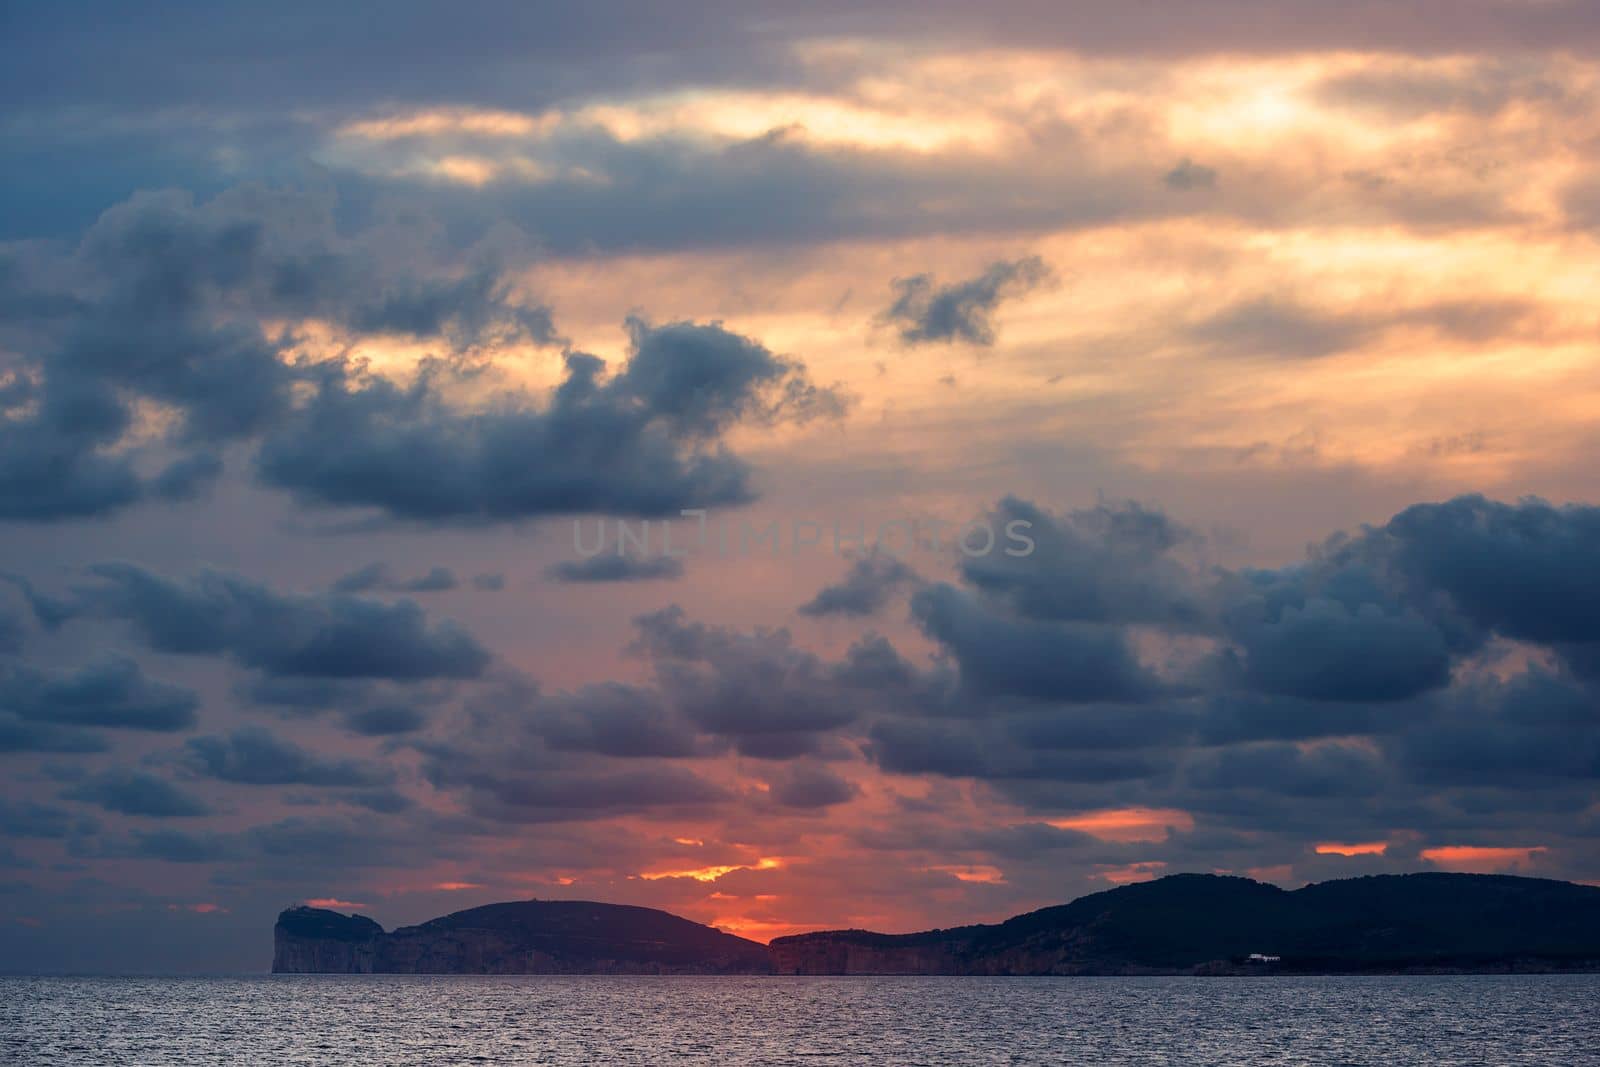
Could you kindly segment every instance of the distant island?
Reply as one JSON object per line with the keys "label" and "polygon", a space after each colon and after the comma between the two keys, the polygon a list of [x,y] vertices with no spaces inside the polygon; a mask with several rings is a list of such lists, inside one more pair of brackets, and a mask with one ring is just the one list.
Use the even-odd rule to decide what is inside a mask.
{"label": "distant island", "polygon": [[1009,976],[1182,974],[1481,973],[1600,971],[1600,887],[1513,876],[1426,873],[1335,880],[1291,891],[1239,877],[1186,874],[1116,888],[991,924],[895,935],[854,929],[781,937],[765,946],[655,909],[581,901],[526,901],[487,905],[389,932],[369,918],[305,906],[280,913],[275,929],[274,973],[953,975]]}

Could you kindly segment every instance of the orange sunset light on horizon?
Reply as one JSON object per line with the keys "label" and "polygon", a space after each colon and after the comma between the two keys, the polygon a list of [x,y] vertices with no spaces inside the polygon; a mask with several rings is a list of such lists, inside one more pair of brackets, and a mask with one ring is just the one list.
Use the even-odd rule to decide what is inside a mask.
{"label": "orange sunset light on horizon", "polygon": [[1533,866],[1536,859],[1549,851],[1547,846],[1511,847],[1469,846],[1442,846],[1421,850],[1420,857],[1427,862],[1450,870],[1469,873],[1501,873],[1514,870],[1525,870]]}
{"label": "orange sunset light on horizon", "polygon": [[1314,852],[1319,855],[1334,855],[1348,857],[1372,855],[1382,856],[1387,852],[1388,842],[1346,843],[1327,842],[1315,844]]}

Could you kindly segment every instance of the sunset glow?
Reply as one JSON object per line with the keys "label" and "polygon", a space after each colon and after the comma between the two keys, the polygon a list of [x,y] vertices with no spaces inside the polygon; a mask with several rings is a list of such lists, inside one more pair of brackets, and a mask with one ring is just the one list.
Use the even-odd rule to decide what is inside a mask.
{"label": "sunset glow", "polygon": [[1194,829],[1195,821],[1189,813],[1177,810],[1161,809],[1129,808],[1100,811],[1071,817],[1048,820],[1048,824],[1057,828],[1082,832],[1100,840],[1124,843],[1162,841],[1172,832],[1188,832]]}
{"label": "sunset glow", "polygon": [[1350,857],[1355,856],[1382,855],[1386,853],[1388,846],[1387,842],[1371,842],[1367,843],[1318,843],[1314,849],[1315,853],[1321,855],[1333,855]]}
{"label": "sunset glow", "polygon": [[651,908],[757,940],[830,928],[904,933],[985,923],[1170,875],[1208,873],[1281,887],[1427,871],[1600,881],[1600,302],[1600,8],[1568,0],[1332,5],[1302,0],[1060,5],[992,5],[460,6],[436,13],[289,5],[268,20],[224,5],[6,9],[0,283],[0,881],[17,922],[0,923],[3,969],[127,973],[159,942],[161,966],[217,973],[261,965],[263,933],[288,902],[365,915],[388,930],[500,902],[588,901]]}
{"label": "sunset glow", "polygon": [[1474,873],[1497,873],[1528,870],[1549,850],[1544,846],[1518,847],[1462,846],[1441,846],[1422,850],[1421,857],[1426,861],[1444,869]]}

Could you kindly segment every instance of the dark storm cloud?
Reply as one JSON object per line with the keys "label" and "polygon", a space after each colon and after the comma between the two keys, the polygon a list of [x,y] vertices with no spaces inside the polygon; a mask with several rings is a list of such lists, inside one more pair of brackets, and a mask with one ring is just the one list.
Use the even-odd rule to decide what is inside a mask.
{"label": "dark storm cloud", "polygon": [[668,556],[639,557],[620,553],[602,553],[585,559],[562,561],[548,567],[544,573],[549,580],[565,583],[605,583],[646,581],[679,578],[685,573],[681,560]]}
{"label": "dark storm cloud", "polygon": [[1537,669],[1509,680],[1481,679],[1438,696],[1429,715],[1389,742],[1398,763],[1416,780],[1432,785],[1556,785],[1564,782],[1586,790],[1600,773],[1600,694],[1596,688]]}
{"label": "dark storm cloud", "polygon": [[884,770],[904,774],[931,774],[954,777],[973,777],[1002,783],[1050,780],[1081,784],[1136,783],[1169,774],[1176,759],[1157,750],[1101,751],[1049,750],[1026,748],[985,725],[952,722],[930,723],[906,719],[884,719],[871,727],[868,753]]}
{"label": "dark storm cloud", "polygon": [[553,751],[587,752],[616,757],[684,757],[707,754],[693,727],[664,705],[658,692],[612,682],[583,687],[577,691],[530,699],[527,708],[533,728]]}
{"label": "dark storm cloud", "polygon": [[[905,664],[883,674],[862,725],[869,758],[891,772],[984,779],[1024,807],[1045,810],[1139,805],[1204,813],[1212,825],[1303,836],[1339,827],[1382,841],[1397,827],[1449,836],[1459,827],[1503,823],[1542,840],[1570,832],[1550,819],[1582,809],[1600,758],[1592,736],[1600,695],[1580,667],[1592,629],[1585,611],[1600,564],[1591,550],[1595,509],[1528,501],[1512,506],[1466,497],[1407,509],[1385,525],[1329,538],[1300,563],[1278,569],[1234,572],[1182,563],[1172,551],[1185,537],[1160,516],[1128,508],[1059,520],[1024,502],[1005,500],[996,515],[1032,515],[1039,550],[1024,560],[964,560],[965,589],[936,584],[916,594],[913,611],[954,672],[946,675]],[[1168,667],[1173,683],[1160,683],[1128,643],[1129,625],[1198,643],[1188,666]],[[1506,651],[1499,637],[1544,644],[1565,669],[1536,666],[1501,681],[1482,669],[1481,657]],[[1060,623],[1055,619],[1121,619],[1121,623]]]}
{"label": "dark storm cloud", "polygon": [[1453,608],[1473,624],[1512,638],[1543,643],[1600,641],[1600,507],[1576,505],[1557,507],[1535,499],[1512,505],[1470,495],[1439,504],[1417,504],[1394,517],[1382,531],[1393,544],[1394,567],[1424,590],[1447,597]]}
{"label": "dark storm cloud", "polygon": [[1088,704],[1051,709],[1048,713],[1017,716],[1008,721],[1011,740],[1028,749],[1089,751],[1152,748],[1161,748],[1188,742],[1194,733],[1198,717],[1175,706],[1156,704],[1128,706]]}
{"label": "dark storm cloud", "polygon": [[1143,622],[1185,626],[1199,625],[1205,613],[1201,583],[1177,553],[1199,545],[1199,536],[1160,512],[1133,504],[1105,505],[1054,515],[1027,501],[1007,496],[988,517],[991,528],[1002,532],[1017,523],[1033,544],[1028,555],[1014,555],[1002,549],[960,561],[963,581],[1030,618],[1085,622]]}
{"label": "dark storm cloud", "polygon": [[1376,604],[1365,604],[1353,610],[1337,602],[1310,599],[1303,607],[1285,606],[1274,620],[1238,627],[1235,633],[1244,660],[1243,672],[1250,686],[1264,692],[1305,699],[1353,702],[1381,702],[1403,700],[1448,683],[1452,656],[1441,632],[1418,615],[1388,615]]}
{"label": "dark storm cloud", "polygon": [[770,782],[769,800],[782,807],[805,810],[818,810],[846,803],[856,797],[859,791],[855,785],[823,766],[811,764],[802,764],[787,769]]}
{"label": "dark storm cloud", "polygon": [[1288,743],[1265,743],[1228,748],[1200,755],[1186,766],[1185,777],[1198,790],[1224,789],[1267,793],[1285,797],[1325,798],[1374,796],[1390,783],[1380,756],[1363,746],[1334,743],[1307,748]]}
{"label": "dark storm cloud", "polygon": [[[32,245],[0,274],[0,301],[14,307],[12,346],[25,360],[7,388],[4,405],[16,409],[26,391],[34,406],[0,424],[0,518],[41,521],[108,515],[149,496],[172,500],[193,499],[218,475],[222,445],[261,436],[291,416],[293,386],[311,372],[292,334],[267,330],[267,320],[320,318],[357,332],[386,331],[446,340],[460,350],[493,340],[554,341],[546,308],[514,301],[489,252],[469,254],[482,262],[460,267],[440,262],[423,228],[376,224],[352,238],[340,234],[333,218],[335,200],[320,194],[241,187],[201,204],[182,193],[142,193],[106,211],[71,249]],[[181,454],[149,477],[141,473],[147,448],[126,448],[140,403],[156,405],[175,416],[165,445]],[[339,373],[338,363],[322,365],[319,381]]]}
{"label": "dark storm cloud", "polygon": [[674,607],[635,619],[638,633],[634,647],[651,661],[658,689],[667,703],[702,731],[733,740],[743,754],[782,759],[813,750],[819,736],[853,721],[872,697],[868,691],[851,691],[845,671],[794,645],[790,634],[783,630],[761,630],[750,633],[688,621],[680,608]]}
{"label": "dark storm cloud", "polygon": [[47,722],[29,721],[9,711],[0,710],[0,752],[82,753],[103,751],[109,747],[103,736],[90,731],[61,727]]}
{"label": "dark storm cloud", "polygon": [[0,519],[47,521],[93,517],[111,513],[137,501],[143,493],[141,482],[128,457],[103,455],[100,450],[119,439],[129,424],[126,414],[103,389],[56,384],[47,391],[36,414],[0,422]]}
{"label": "dark storm cloud", "polygon": [[637,761],[593,761],[575,766],[570,758],[555,764],[548,760],[535,772],[519,758],[527,749],[489,753],[459,744],[427,750],[422,772],[436,788],[463,791],[474,814],[501,822],[543,822],[594,819],[616,814],[713,806],[730,800],[729,792],[690,770],[671,764],[638,766]]}
{"label": "dark storm cloud", "polygon": [[351,706],[365,703],[370,693],[370,683],[325,678],[285,677],[269,675],[259,675],[241,681],[235,688],[235,692],[242,700],[290,715],[311,715],[336,706]]}
{"label": "dark storm cloud", "polygon": [[873,553],[853,561],[844,578],[839,582],[822,588],[813,598],[798,609],[801,614],[816,617],[835,615],[862,617],[873,615],[882,609],[900,588],[920,581],[916,572],[903,562],[887,554]]}
{"label": "dark storm cloud", "polygon": [[1071,622],[1047,622],[1010,618],[992,611],[969,594],[942,583],[920,590],[912,599],[912,612],[926,633],[949,651],[961,668],[963,682],[975,690],[1038,700],[1065,702],[1134,701],[1156,695],[1160,684],[1139,664],[1120,629],[1092,624]]}
{"label": "dark storm cloud", "polygon": [[344,787],[368,787],[388,784],[394,778],[391,769],[348,759],[324,759],[259,727],[242,727],[226,736],[195,738],[186,743],[182,764],[195,772],[224,781],[254,785],[298,785]]}
{"label": "dark storm cloud", "polygon": [[343,722],[347,729],[355,733],[367,736],[386,736],[412,733],[420,730],[428,723],[428,716],[416,707],[385,704],[353,710],[344,715]]}
{"label": "dark storm cloud", "polygon": [[464,412],[445,404],[433,375],[425,374],[407,388],[382,379],[354,381],[343,372],[323,374],[314,396],[265,439],[257,461],[260,478],[310,504],[377,508],[396,517],[417,520],[493,521],[554,514],[676,515],[682,508],[743,503],[753,498],[747,466],[720,443],[720,434],[738,421],[802,420],[843,411],[840,395],[809,383],[803,367],[715,324],[673,323],[656,327],[635,319],[628,323],[633,352],[627,366],[606,378],[602,359],[569,351],[565,379],[546,405],[509,393],[490,411]]}
{"label": "dark storm cloud", "polygon": [[102,727],[154,731],[178,731],[194,726],[199,700],[191,690],[147,680],[138,664],[126,658],[107,657],[71,672],[52,673],[20,665],[0,668],[0,707],[26,721],[70,727]]}
{"label": "dark storm cloud", "polygon": [[1004,299],[1019,296],[1043,284],[1052,276],[1049,268],[1037,255],[1018,260],[995,262],[975,277],[941,286],[927,273],[894,280],[895,300],[883,314],[883,321],[897,326],[901,340],[907,344],[960,341],[982,347],[994,344],[996,337],[990,316]]}
{"label": "dark storm cloud", "polygon": [[102,582],[77,588],[73,614],[126,619],[152,648],[163,652],[230,656],[245,666],[276,675],[322,678],[382,678],[396,680],[475,677],[483,671],[491,656],[469,633],[450,621],[430,625],[423,611],[412,601],[385,602],[341,594],[284,594],[224,572],[206,571],[189,580],[170,579],[130,564],[102,564],[89,569]]}
{"label": "dark storm cloud", "polygon": [[210,814],[210,807],[165,779],[144,772],[121,770],[112,770],[93,776],[63,794],[66,798],[94,804],[109,811],[129,815],[161,818],[176,817],[195,817]]}

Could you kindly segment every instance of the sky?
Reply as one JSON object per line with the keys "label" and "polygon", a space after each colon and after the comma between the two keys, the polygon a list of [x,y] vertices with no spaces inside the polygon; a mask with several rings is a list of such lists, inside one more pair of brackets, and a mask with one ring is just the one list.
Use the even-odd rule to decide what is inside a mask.
{"label": "sky", "polygon": [[1280,885],[1424,869],[1600,880],[1600,311],[1600,8],[1574,0],[879,3],[389,3],[380,8],[282,3],[8,4],[0,24],[0,971],[249,971],[267,968],[275,913],[303,901],[402,925],[501,899],[586,899],[656,906],[757,940],[824,927],[906,931],[993,919],[1177,871],[1235,873]]}

